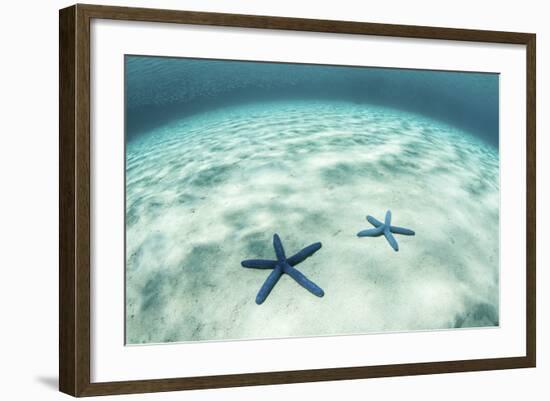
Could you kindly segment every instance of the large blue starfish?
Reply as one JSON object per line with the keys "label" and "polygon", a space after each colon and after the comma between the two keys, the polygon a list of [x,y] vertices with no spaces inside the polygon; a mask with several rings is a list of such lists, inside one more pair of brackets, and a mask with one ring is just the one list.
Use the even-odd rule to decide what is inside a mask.
{"label": "large blue starfish", "polygon": [[323,245],[319,242],[315,243],[308,246],[289,258],[286,257],[282,243],[278,235],[274,233],[273,240],[273,244],[277,260],[250,259],[242,261],[241,265],[248,268],[267,269],[273,269],[256,296],[256,302],[258,305],[262,304],[278,281],[282,274],[286,273],[290,276],[306,289],[315,295],[322,298],[324,291],[314,283],[305,277],[301,272],[293,267],[300,263],[320,249]]}
{"label": "large blue starfish", "polygon": [[395,226],[391,226],[391,212],[389,209],[386,213],[384,223],[369,215],[367,216],[367,220],[376,228],[360,231],[356,236],[363,237],[375,237],[379,236],[383,234],[391,246],[395,251],[398,251],[398,244],[392,233],[406,235],[415,235],[414,231],[409,229]]}

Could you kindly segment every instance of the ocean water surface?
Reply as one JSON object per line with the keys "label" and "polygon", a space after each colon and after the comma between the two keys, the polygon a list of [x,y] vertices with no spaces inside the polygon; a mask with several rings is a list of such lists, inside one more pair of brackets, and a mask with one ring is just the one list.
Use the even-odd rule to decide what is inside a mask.
{"label": "ocean water surface", "polygon": [[[126,56],[126,342],[130,344],[329,335],[499,326],[499,164],[498,141],[498,74],[466,73]],[[289,255],[314,242],[321,241],[324,247],[297,267],[324,290],[325,297],[316,298],[285,274],[261,306],[253,301],[270,271],[241,268],[240,261],[253,258],[273,259],[272,234],[279,233]],[[387,209],[392,210],[394,224],[414,229],[415,237],[397,236],[400,251],[394,252],[384,238],[357,238],[357,232],[371,227],[364,217],[369,214],[382,220]]]}

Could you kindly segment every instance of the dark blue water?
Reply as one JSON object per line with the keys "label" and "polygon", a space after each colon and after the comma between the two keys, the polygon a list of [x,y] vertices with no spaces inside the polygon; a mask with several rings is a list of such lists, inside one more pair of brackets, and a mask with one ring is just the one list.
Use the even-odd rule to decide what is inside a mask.
{"label": "dark blue water", "polygon": [[358,104],[365,103],[384,106],[418,113],[448,123],[465,130],[498,148],[499,138],[499,75],[490,73],[453,72],[441,71],[277,63],[140,56],[126,56],[125,64],[126,116],[126,134],[129,141],[159,125],[204,111],[235,104],[276,100],[308,99],[323,100],[343,100]]}

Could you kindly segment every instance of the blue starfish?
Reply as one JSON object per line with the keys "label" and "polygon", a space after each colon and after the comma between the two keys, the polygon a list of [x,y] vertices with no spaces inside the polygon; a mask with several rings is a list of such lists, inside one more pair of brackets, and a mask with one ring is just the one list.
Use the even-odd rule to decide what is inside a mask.
{"label": "blue starfish", "polygon": [[273,269],[256,296],[256,302],[258,305],[262,304],[278,281],[282,274],[286,273],[290,276],[306,289],[318,297],[324,296],[324,291],[314,283],[308,279],[300,272],[293,267],[300,263],[320,249],[322,245],[320,242],[315,243],[308,246],[289,258],[285,256],[284,248],[278,235],[274,233],[273,240],[273,244],[277,260],[250,259],[242,261],[241,265],[248,268],[267,269]]}
{"label": "blue starfish", "polygon": [[367,219],[375,228],[361,231],[356,235],[359,237],[375,237],[379,236],[383,234],[391,246],[395,251],[398,251],[398,246],[397,242],[392,233],[406,235],[415,235],[414,231],[409,229],[395,226],[391,226],[391,211],[387,210],[385,217],[385,222],[383,223],[368,214]]}

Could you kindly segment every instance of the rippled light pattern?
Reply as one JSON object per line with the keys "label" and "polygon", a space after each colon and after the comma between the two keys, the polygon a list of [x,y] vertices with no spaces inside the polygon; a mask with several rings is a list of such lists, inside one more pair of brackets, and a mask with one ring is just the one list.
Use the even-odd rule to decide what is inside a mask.
{"label": "rippled light pattern", "polygon": [[[344,100],[291,99],[239,102],[168,119],[136,136],[126,135],[126,342],[131,344],[349,334],[496,326],[499,322],[499,148],[464,129],[433,118],[392,107]],[[266,270],[241,268],[241,261],[246,258],[273,259],[272,233],[280,233],[288,250],[298,250],[309,243],[322,242],[322,251],[304,263],[304,273],[322,286],[325,295],[320,299],[303,290],[292,278],[284,274],[267,301],[259,307],[253,300],[266,278]],[[415,236],[399,236],[399,252],[394,252],[384,239],[357,238],[357,232],[366,228],[365,215],[383,216],[388,208],[405,227],[414,228]]]}

